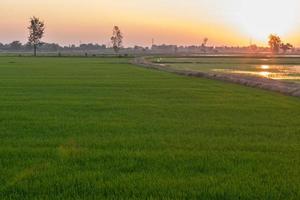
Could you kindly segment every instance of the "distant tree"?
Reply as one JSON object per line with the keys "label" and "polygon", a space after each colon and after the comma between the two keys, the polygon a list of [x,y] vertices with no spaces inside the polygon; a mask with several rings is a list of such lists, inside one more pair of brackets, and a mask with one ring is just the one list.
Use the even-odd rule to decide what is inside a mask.
{"label": "distant tree", "polygon": [[208,40],[208,38],[204,38],[201,46],[203,48],[201,48],[203,52],[206,52],[206,47]]}
{"label": "distant tree", "polygon": [[202,47],[206,47],[206,46],[208,42],[208,38],[204,38],[203,40]]}
{"label": "distant tree", "polygon": [[12,50],[20,50],[22,47],[22,43],[19,41],[13,41],[13,42],[9,44],[9,48]]}
{"label": "distant tree", "polygon": [[271,51],[274,53],[278,53],[280,49],[281,43],[282,45],[280,37],[276,35],[271,34],[269,37],[269,43],[268,41]]}
{"label": "distant tree", "polygon": [[24,44],[24,50],[27,51],[31,51],[32,49],[32,45],[31,44],[27,42],[28,43]]}
{"label": "distant tree", "polygon": [[41,44],[41,40],[44,34],[45,27],[44,22],[42,22],[39,18],[35,17],[32,17],[30,20],[30,26],[28,28],[30,33],[29,34],[28,43],[34,47],[34,56],[38,55],[37,54],[37,46]]}
{"label": "distant tree", "polygon": [[287,44],[282,43],[280,46],[280,47],[284,52],[285,53],[289,50],[293,49],[293,45],[289,44],[291,43],[285,43]]}
{"label": "distant tree", "polygon": [[116,53],[118,53],[121,48],[122,48],[123,36],[118,26],[114,26],[113,31],[113,36],[111,38],[112,45],[115,52]]}
{"label": "distant tree", "polygon": [[42,51],[52,52],[56,52],[60,50],[62,48],[58,45],[60,44],[52,43],[43,43],[42,47],[39,49]]}
{"label": "distant tree", "polygon": [[258,50],[258,46],[255,44],[253,44],[249,46],[249,49],[254,52]]}

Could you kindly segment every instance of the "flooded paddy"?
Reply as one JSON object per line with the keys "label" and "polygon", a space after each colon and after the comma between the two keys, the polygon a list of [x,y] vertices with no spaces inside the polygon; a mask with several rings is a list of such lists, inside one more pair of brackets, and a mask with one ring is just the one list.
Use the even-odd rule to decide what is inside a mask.
{"label": "flooded paddy", "polygon": [[167,66],[178,70],[191,71],[202,72],[221,73],[238,74],[242,75],[259,77],[271,79],[291,82],[300,83],[300,58],[247,58],[233,58],[227,57],[223,58],[209,57],[201,57],[197,58],[193,57],[194,58],[158,58],[152,59],[152,62],[158,63],[162,66]]}
{"label": "flooded paddy", "polygon": [[[257,66],[249,67],[249,70],[245,70],[227,69],[212,69],[212,71],[224,73],[229,73],[242,74],[256,76],[273,79],[276,80],[283,80],[296,81],[294,82],[300,81],[300,65],[293,66],[285,65],[259,65]],[[236,67],[234,68],[238,68],[240,67]]]}

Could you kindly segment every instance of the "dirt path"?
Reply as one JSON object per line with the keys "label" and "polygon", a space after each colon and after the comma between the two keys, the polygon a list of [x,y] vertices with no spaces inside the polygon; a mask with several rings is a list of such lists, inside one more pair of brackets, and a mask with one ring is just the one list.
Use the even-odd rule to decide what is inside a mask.
{"label": "dirt path", "polygon": [[254,87],[263,89],[273,91],[292,96],[300,97],[300,84],[294,83],[283,82],[281,81],[264,78],[249,76],[245,75],[231,74],[213,73],[209,72],[200,72],[181,70],[175,69],[170,67],[166,65],[157,64],[147,61],[145,57],[137,57],[131,63],[143,67],[153,69],[164,71],[181,75],[189,76],[206,78],[211,79],[224,81],[228,82],[235,83],[251,87]]}

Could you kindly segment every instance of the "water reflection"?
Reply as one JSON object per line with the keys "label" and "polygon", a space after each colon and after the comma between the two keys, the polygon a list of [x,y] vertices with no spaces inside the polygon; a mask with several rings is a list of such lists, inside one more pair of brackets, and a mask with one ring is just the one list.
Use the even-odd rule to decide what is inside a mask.
{"label": "water reflection", "polygon": [[264,72],[259,72],[259,75],[264,77],[268,77],[269,78],[271,74],[270,72],[262,71]]}
{"label": "water reflection", "polygon": [[[214,71],[229,73],[242,74],[252,75],[267,78],[279,80],[293,80],[297,81],[300,80],[300,66],[294,66],[274,65],[260,65],[258,66],[251,66],[244,68],[246,67],[240,68],[242,67],[236,67],[233,69],[215,69]],[[246,70],[239,70],[239,68],[244,69]]]}
{"label": "water reflection", "polygon": [[265,70],[270,68],[270,66],[268,65],[261,65],[261,69],[264,69]]}

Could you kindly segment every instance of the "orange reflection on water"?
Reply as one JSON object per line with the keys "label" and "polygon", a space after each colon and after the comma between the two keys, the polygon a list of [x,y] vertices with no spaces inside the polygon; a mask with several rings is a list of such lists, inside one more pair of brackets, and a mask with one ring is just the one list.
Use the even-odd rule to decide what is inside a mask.
{"label": "orange reflection on water", "polygon": [[[270,72],[264,71],[262,72],[258,72],[257,74],[261,76],[269,78],[268,77],[272,74]],[[255,71],[254,73],[256,73]]]}
{"label": "orange reflection on water", "polygon": [[268,70],[266,69],[270,69],[270,66],[268,65],[261,65],[261,69]]}
{"label": "orange reflection on water", "polygon": [[300,80],[300,76],[295,75],[293,76],[290,75],[290,73],[284,72],[278,72],[280,73],[275,72],[261,71],[262,72],[256,71],[248,71],[236,70],[216,69],[212,71],[227,73],[240,74],[242,74],[255,76],[264,77],[262,78],[267,78],[279,80]]}

